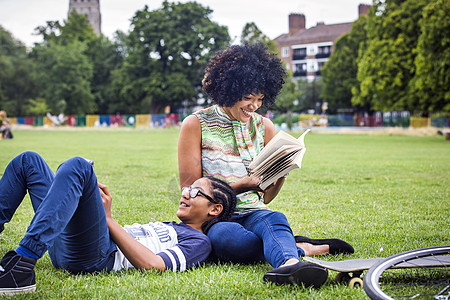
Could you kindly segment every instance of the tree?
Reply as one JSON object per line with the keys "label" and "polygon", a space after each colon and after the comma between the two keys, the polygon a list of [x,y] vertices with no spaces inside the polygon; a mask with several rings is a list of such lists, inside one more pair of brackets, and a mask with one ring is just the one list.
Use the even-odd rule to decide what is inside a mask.
{"label": "tree", "polygon": [[375,0],[374,8],[370,10],[367,22],[367,32],[368,40],[367,47],[360,57],[358,63],[358,70],[357,77],[360,82],[360,90],[353,89],[355,93],[352,100],[353,104],[362,106],[369,105],[372,110],[386,111],[397,110],[404,110],[417,111],[417,104],[412,94],[410,83],[415,74],[415,50],[420,31],[419,22],[421,18],[423,8],[427,1],[423,0],[408,0],[404,1],[396,0]]}
{"label": "tree", "polygon": [[27,114],[33,116],[42,116],[51,110],[50,109],[46,104],[46,100],[42,98],[39,98],[35,99],[30,99],[28,102],[27,110]]}
{"label": "tree", "polygon": [[417,96],[417,110],[427,113],[438,112],[442,112],[448,115],[450,114],[450,32],[450,2],[446,0],[431,1],[424,9],[422,19],[420,22],[421,33],[418,40],[417,51],[417,55],[415,59],[416,74],[412,83],[413,95]]}
{"label": "tree", "polygon": [[61,44],[67,44],[71,43],[75,41],[90,43],[97,42],[98,38],[94,32],[85,15],[81,14],[74,10],[70,14],[67,21],[64,22],[64,25],[58,25],[60,33],[55,39]]}
{"label": "tree", "polygon": [[339,108],[350,108],[354,106],[351,101],[353,89],[359,90],[359,82],[357,79],[357,70],[358,72],[357,61],[358,55],[366,40],[366,33],[365,29],[366,21],[366,16],[361,16],[358,20],[353,23],[352,28],[350,32],[342,35],[335,43],[334,50],[329,59],[324,66],[322,70],[323,89],[321,95],[324,100],[328,102],[328,111],[335,114]]}
{"label": "tree", "polygon": [[44,41],[48,41],[53,40],[60,34],[60,29],[61,25],[60,25],[59,21],[47,21],[45,26],[37,26],[35,29],[35,35],[42,35]]}
{"label": "tree", "polygon": [[[34,50],[34,55],[38,64],[36,76],[41,84],[41,91],[40,96],[47,99],[47,104],[53,113],[60,113],[61,107],[57,106],[63,99],[66,104],[65,112],[81,114],[90,113],[110,113],[110,99],[114,97],[114,88],[111,84],[113,70],[120,68],[122,57],[116,45],[103,36],[97,37],[87,21],[86,16],[73,11],[68,18],[62,25],[58,22],[47,22],[47,26],[38,27],[36,31],[43,35],[44,41],[41,45],[37,45]],[[61,71],[68,72],[61,75]],[[81,64],[76,67],[74,63]]]}
{"label": "tree", "polygon": [[119,90],[113,84],[114,78],[113,73],[120,68],[123,62],[123,57],[119,45],[115,42],[111,42],[109,39],[102,35],[89,43],[88,48],[85,52],[92,65],[92,72],[91,91],[93,95],[97,113],[108,113],[113,114],[117,112],[111,104],[114,99],[118,99]]}
{"label": "tree", "polygon": [[51,42],[46,46],[39,49],[37,55],[36,70],[35,74],[37,82],[41,89],[40,94],[46,101],[53,114],[61,113],[60,109],[58,106],[61,100],[65,100],[67,104],[65,114],[82,114],[91,113],[95,110],[94,97],[91,92],[91,88],[90,84],[93,74],[92,65],[87,56],[83,54],[87,47],[85,43],[75,41],[65,45],[61,45]]}
{"label": "tree", "polygon": [[277,100],[275,103],[275,109],[279,111],[287,114],[287,121],[286,119],[287,124],[290,129],[292,128],[292,112],[294,109],[296,101],[299,101],[301,94],[302,96],[302,91],[299,90],[297,82],[293,80],[291,72],[286,79],[286,81],[280,93],[277,98]]}
{"label": "tree", "polygon": [[265,35],[257,26],[254,22],[250,22],[252,23],[246,23],[243,29],[241,36],[241,44],[247,43],[252,44],[261,43],[265,44],[268,48],[268,50],[274,53],[278,53],[278,50],[276,45],[275,42]]}
{"label": "tree", "polygon": [[310,82],[308,80],[300,78],[298,81],[298,88],[301,92],[301,96],[298,104],[296,108],[299,111],[305,111],[313,109],[316,113],[320,113],[321,111],[322,100],[321,96],[323,87],[323,83],[322,79],[315,79]]}
{"label": "tree", "polygon": [[60,33],[56,39],[60,44],[68,44],[77,41],[87,44],[84,53],[89,59],[92,65],[92,79],[90,83],[92,96],[94,96],[95,108],[95,113],[116,113],[110,107],[110,100],[114,98],[116,92],[111,84],[112,78],[112,72],[121,66],[123,58],[116,44],[112,42],[104,36],[97,37],[87,20],[86,16],[79,14],[73,10],[65,24],[59,27]]}
{"label": "tree", "polygon": [[162,9],[150,11],[147,6],[142,10],[138,11],[132,19],[132,30],[129,35],[126,44],[127,56],[117,78],[121,88],[120,95],[121,101],[113,104],[117,111],[124,112],[156,113],[161,112],[163,107],[170,105],[173,109],[181,106],[183,102],[194,103],[201,91],[201,80],[205,64],[215,51],[224,47],[230,40],[226,27],[218,25],[208,18],[212,11],[195,2],[181,3],[170,3],[164,0]]}
{"label": "tree", "polygon": [[6,110],[9,116],[21,116],[26,113],[25,106],[29,98],[33,97],[35,84],[31,75],[34,66],[32,61],[29,57],[25,46],[19,41],[13,38],[11,34],[0,26],[0,109]]}

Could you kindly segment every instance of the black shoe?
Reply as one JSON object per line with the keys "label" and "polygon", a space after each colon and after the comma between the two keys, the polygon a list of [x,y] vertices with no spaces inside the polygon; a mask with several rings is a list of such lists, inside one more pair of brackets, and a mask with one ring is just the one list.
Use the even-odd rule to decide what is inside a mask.
{"label": "black shoe", "polygon": [[316,264],[310,263],[300,262],[293,265],[282,267],[277,268],[270,271],[265,274],[263,278],[264,281],[272,282],[278,284],[303,285],[307,287],[313,286],[314,288],[318,288],[327,280],[328,276],[328,270]]}
{"label": "black shoe", "polygon": [[354,252],[354,248],[348,243],[342,240],[333,238],[334,239],[312,239],[307,237],[301,236],[295,236],[295,239],[296,243],[309,243],[315,245],[329,245],[329,253],[332,254],[340,254],[338,253],[347,254],[353,254]]}
{"label": "black shoe", "polygon": [[8,251],[0,261],[0,295],[12,295],[22,293],[34,292],[36,287],[35,280],[35,276],[34,267],[36,263],[35,259],[25,257],[16,253],[15,251]]}

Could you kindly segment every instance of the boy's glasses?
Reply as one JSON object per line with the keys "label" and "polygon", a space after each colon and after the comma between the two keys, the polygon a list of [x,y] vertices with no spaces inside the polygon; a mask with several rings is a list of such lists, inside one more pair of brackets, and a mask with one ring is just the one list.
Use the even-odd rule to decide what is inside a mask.
{"label": "boy's glasses", "polygon": [[208,199],[210,202],[218,204],[216,203],[219,203],[210,196],[203,192],[199,189],[197,188],[187,187],[183,187],[181,191],[181,193],[182,195],[187,192],[189,193],[190,198],[194,198],[198,196],[199,193]]}

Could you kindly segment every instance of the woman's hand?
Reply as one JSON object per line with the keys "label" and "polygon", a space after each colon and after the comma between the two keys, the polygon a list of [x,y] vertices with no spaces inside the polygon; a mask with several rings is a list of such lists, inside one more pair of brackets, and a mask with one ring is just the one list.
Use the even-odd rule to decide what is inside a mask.
{"label": "woman's hand", "polygon": [[107,219],[110,218],[112,218],[111,209],[112,201],[112,197],[106,185],[99,183],[98,184],[99,188],[103,203]]}
{"label": "woman's hand", "polygon": [[261,192],[263,191],[259,186],[259,185],[261,181],[261,176],[250,175],[246,180],[247,180],[247,184],[248,190],[252,190]]}
{"label": "woman's hand", "polygon": [[268,186],[264,191],[264,203],[267,204],[271,202],[277,195],[281,189],[283,185],[286,178],[287,177],[280,177],[282,178],[277,179],[274,183]]}
{"label": "woman's hand", "polygon": [[230,185],[236,193],[237,194],[238,194],[249,191],[257,191],[262,192],[261,188],[259,186],[260,180],[261,182],[261,177],[259,176],[252,175],[242,180],[232,183],[230,183]]}

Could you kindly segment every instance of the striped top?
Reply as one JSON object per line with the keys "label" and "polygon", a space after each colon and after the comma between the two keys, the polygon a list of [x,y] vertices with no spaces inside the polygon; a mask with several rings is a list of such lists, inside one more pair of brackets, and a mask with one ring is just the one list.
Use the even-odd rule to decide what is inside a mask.
{"label": "striped top", "polygon": [[[249,177],[248,167],[253,159],[264,147],[264,125],[263,118],[258,114],[254,113],[250,119],[249,123],[231,120],[224,110],[219,105],[215,105],[194,113],[200,121],[202,134],[201,151],[202,172],[203,176],[212,176],[221,179],[228,183],[236,182]],[[238,195],[237,212],[243,212],[254,209],[267,209],[262,197],[262,193],[254,191],[248,191]]]}
{"label": "striped top", "polygon": [[[195,267],[206,260],[211,252],[212,247],[210,241],[206,235],[183,223],[177,223],[173,222],[151,222],[147,224],[141,224],[125,225],[123,228],[128,234],[141,244],[163,259],[167,270],[171,270],[175,272],[182,271]],[[119,248],[115,253],[115,258],[113,270],[117,271],[123,269],[135,268]]]}

